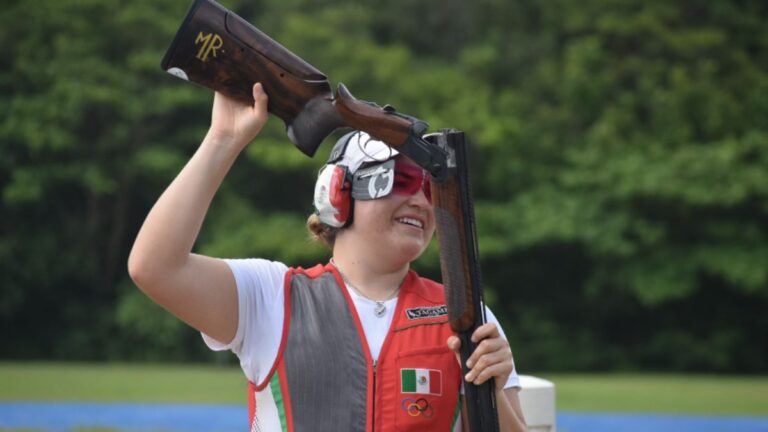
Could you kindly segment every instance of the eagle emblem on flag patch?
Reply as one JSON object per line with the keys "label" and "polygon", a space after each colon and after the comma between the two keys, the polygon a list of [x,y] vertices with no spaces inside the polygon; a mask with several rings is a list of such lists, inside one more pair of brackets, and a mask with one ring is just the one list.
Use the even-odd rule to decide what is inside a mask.
{"label": "eagle emblem on flag patch", "polygon": [[401,393],[424,394],[433,395],[442,396],[442,371],[434,369],[426,369],[415,368],[411,369],[401,369]]}

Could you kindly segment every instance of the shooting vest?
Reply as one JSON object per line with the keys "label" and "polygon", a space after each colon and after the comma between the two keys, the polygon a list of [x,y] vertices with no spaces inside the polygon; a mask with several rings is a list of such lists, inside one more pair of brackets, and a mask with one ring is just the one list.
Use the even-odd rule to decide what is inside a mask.
{"label": "shooting vest", "polygon": [[332,264],[308,269],[289,269],[285,279],[285,317],[281,343],[276,362],[264,381],[257,384],[249,383],[249,418],[252,432],[292,431],[299,432],[348,431],[352,432],[389,431],[450,431],[458,416],[461,372],[454,353],[447,348],[446,339],[453,334],[447,322],[447,313],[442,285],[422,278],[412,271],[408,273],[401,288],[393,320],[376,364],[372,360],[367,342],[355,308],[341,277]]}

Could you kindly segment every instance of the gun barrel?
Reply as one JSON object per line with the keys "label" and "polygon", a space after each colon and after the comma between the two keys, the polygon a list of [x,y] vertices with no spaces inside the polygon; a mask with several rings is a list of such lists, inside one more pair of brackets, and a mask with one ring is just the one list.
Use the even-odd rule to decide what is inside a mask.
{"label": "gun barrel", "polygon": [[[432,182],[431,189],[439,243],[441,268],[450,325],[462,341],[460,355],[464,375],[470,371],[465,364],[478,345],[470,340],[475,329],[485,323],[485,310],[482,295],[480,268],[477,248],[474,210],[471,195],[465,137],[462,131],[444,130],[438,133],[427,135],[424,139],[444,149],[448,154],[448,175],[444,181]],[[499,431],[493,379],[478,386],[472,383],[464,382],[467,405],[467,413],[471,431]]]}

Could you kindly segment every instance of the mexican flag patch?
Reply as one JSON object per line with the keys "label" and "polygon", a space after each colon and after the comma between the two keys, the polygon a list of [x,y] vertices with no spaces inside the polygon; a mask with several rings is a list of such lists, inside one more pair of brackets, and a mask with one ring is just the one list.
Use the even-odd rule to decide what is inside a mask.
{"label": "mexican flag patch", "polygon": [[441,395],[442,391],[442,374],[440,370],[430,369],[401,369],[401,393],[429,394],[434,395]]}

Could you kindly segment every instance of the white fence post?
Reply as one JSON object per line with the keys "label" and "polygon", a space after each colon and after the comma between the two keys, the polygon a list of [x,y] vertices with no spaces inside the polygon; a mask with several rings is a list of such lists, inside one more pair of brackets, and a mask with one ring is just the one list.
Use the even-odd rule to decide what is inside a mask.
{"label": "white fence post", "polygon": [[553,382],[532,376],[520,375],[521,390],[519,394],[522,408],[528,428],[528,432],[556,432],[556,424],[555,387]]}

